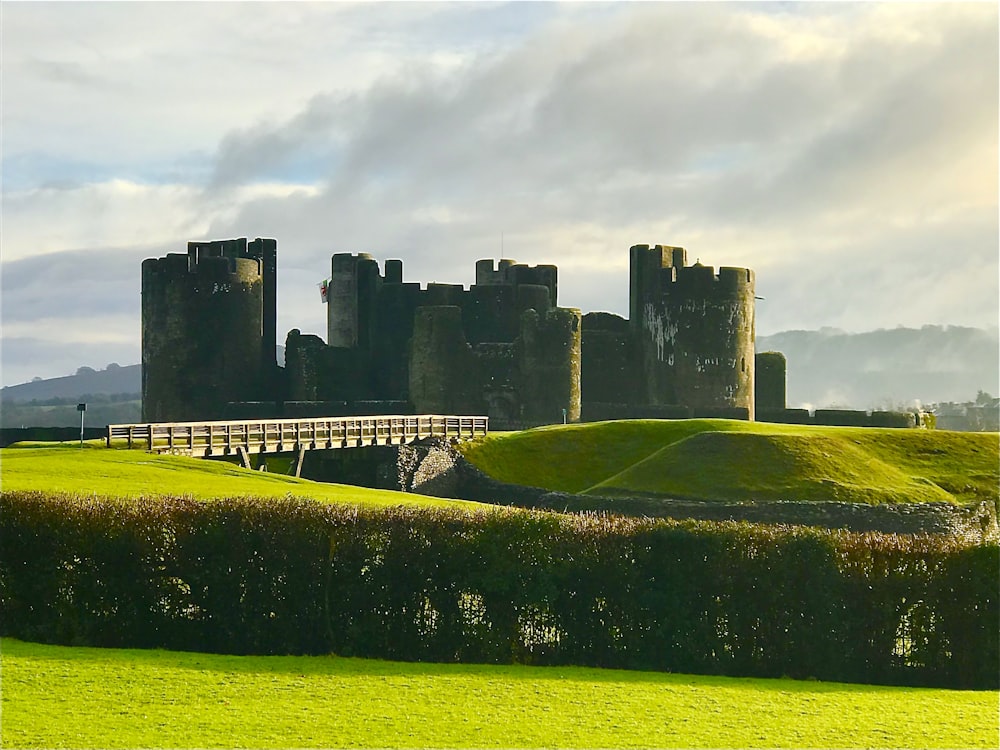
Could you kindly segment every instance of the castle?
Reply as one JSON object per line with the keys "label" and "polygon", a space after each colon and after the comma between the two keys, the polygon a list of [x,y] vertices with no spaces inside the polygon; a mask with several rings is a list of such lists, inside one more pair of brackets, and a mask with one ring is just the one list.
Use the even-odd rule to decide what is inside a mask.
{"label": "castle", "polygon": [[551,265],[526,266],[507,259],[478,261],[473,286],[405,282],[400,260],[386,260],[383,268],[368,254],[335,253],[326,287],[327,340],[292,329],[286,338],[284,368],[276,363],[276,241],[242,239],[188,243],[188,252],[144,261],[142,268],[143,420],[148,421],[190,421],[207,419],[297,417],[386,413],[487,414],[496,428],[614,418],[708,416],[753,419],[758,409],[784,409],[785,361],[780,353],[754,354],[754,273],[751,269],[689,265],[683,247],[636,245],[630,249],[630,317],[558,307],[558,269]]}

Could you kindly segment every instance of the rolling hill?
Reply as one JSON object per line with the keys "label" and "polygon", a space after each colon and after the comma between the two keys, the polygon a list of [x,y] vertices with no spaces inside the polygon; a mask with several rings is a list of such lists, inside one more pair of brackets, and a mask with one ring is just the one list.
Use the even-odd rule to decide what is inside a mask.
{"label": "rolling hill", "polygon": [[708,501],[819,501],[875,504],[926,502],[970,503],[998,499],[1000,436],[996,433],[964,433],[939,431],[781,425],[722,420],[633,421],[545,427],[518,433],[497,433],[461,446],[465,459],[488,475],[501,481],[570,493],[606,496],[655,496]]}

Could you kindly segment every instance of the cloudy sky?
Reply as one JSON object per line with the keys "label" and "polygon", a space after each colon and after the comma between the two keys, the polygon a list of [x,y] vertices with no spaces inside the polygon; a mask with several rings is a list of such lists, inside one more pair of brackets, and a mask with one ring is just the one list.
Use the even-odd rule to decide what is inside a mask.
{"label": "cloudy sky", "polygon": [[475,259],[503,255],[523,262],[559,264],[561,305],[627,314],[629,245],[640,243],[681,245],[707,265],[750,266],[757,272],[759,334],[829,326],[854,331],[932,324],[996,327],[998,315],[998,14],[996,3],[359,3],[2,3],[2,378],[5,385],[139,360],[140,260],[186,249],[187,240],[266,236],[279,240],[279,338],[292,327],[326,335],[317,284],[328,272],[331,253],[367,251],[379,259],[402,258],[406,280],[472,283]]}

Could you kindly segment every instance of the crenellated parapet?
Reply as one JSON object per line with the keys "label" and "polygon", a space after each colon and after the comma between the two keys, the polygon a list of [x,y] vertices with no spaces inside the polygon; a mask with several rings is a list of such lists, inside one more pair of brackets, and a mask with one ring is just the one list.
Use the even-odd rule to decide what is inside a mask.
{"label": "crenellated parapet", "polygon": [[506,286],[519,287],[528,285],[545,287],[548,291],[550,307],[556,307],[558,298],[558,268],[554,265],[545,264],[533,266],[518,263],[511,259],[501,259],[495,262],[491,259],[483,259],[476,262],[476,285],[485,287]]}

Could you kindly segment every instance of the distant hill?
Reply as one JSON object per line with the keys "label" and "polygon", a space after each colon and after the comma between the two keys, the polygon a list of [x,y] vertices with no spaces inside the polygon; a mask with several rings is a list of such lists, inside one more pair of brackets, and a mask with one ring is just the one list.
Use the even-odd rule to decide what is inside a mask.
{"label": "distant hill", "polygon": [[110,365],[107,369],[99,371],[86,367],[81,367],[75,375],[35,381],[18,385],[3,387],[0,391],[0,400],[7,402],[24,403],[34,400],[43,401],[59,398],[80,398],[86,395],[96,395],[139,394],[141,390],[141,364],[125,366]]}
{"label": "distant hill", "polygon": [[863,409],[908,406],[917,399],[923,404],[973,401],[980,390],[996,395],[1000,389],[1000,336],[996,328],[988,330],[949,326],[925,326],[919,329],[906,328],[884,329],[863,333],[853,333],[827,328],[816,331],[788,331],[769,336],[757,336],[756,351],[782,351],[787,359],[787,402],[789,406],[833,407]]}
{"label": "distant hill", "polygon": [[[141,364],[123,366],[112,364],[105,369],[98,371],[88,367],[79,368],[76,374],[57,378],[41,379],[26,383],[0,388],[0,401],[18,403],[50,401],[54,399],[80,399],[85,396],[123,396],[130,393],[138,399],[141,392]],[[277,346],[277,361],[282,367],[284,363],[284,346]]]}

